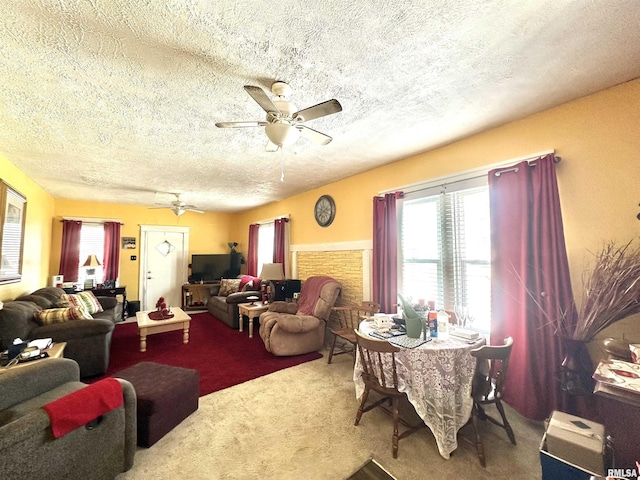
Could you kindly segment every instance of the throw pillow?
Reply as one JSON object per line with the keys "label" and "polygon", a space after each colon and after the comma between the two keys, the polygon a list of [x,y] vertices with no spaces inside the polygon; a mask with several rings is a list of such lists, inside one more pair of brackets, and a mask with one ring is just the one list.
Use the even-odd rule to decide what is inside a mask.
{"label": "throw pillow", "polygon": [[85,291],[75,294],[62,294],[58,303],[58,307],[62,307],[66,308],[71,307],[83,307],[90,315],[104,311],[99,301],[91,291]]}
{"label": "throw pillow", "polygon": [[635,364],[640,364],[640,344],[630,344],[629,347],[630,347],[632,362],[637,363]]}
{"label": "throw pillow", "polygon": [[35,313],[35,318],[38,323],[42,325],[50,325],[56,323],[61,323],[72,320],[90,320],[94,318],[82,307],[71,307],[67,308],[57,308],[41,310]]}
{"label": "throw pillow", "polygon": [[239,287],[241,279],[221,279],[221,283],[219,291],[218,296],[223,296],[225,297],[231,294],[239,291]]}

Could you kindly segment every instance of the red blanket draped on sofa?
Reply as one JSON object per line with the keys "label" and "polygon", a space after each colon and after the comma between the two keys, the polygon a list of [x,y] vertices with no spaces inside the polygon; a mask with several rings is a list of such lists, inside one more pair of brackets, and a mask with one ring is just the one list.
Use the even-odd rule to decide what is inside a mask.
{"label": "red blanket draped on sofa", "polygon": [[79,427],[83,426],[102,415],[123,405],[122,385],[115,378],[106,378],[69,394],[46,405],[42,408],[49,414],[54,437],[59,438]]}

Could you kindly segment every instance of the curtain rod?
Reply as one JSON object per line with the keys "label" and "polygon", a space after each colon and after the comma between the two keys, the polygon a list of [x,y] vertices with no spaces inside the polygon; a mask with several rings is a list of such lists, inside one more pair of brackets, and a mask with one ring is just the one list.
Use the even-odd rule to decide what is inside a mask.
{"label": "curtain rod", "polygon": [[522,161],[530,161],[535,160],[549,154],[554,154],[555,150],[548,150],[490,164],[480,167],[435,178],[431,180],[406,185],[378,192],[378,196],[399,191],[406,193],[416,192],[440,186],[453,184],[486,176],[488,172],[496,168],[507,167]]}
{"label": "curtain rod", "polygon": [[[497,171],[493,174],[497,177],[498,177],[504,173],[513,172],[517,172],[519,171],[519,167],[515,166],[514,167],[510,167],[499,171]],[[561,161],[561,157],[557,156],[554,156],[553,161],[554,159],[554,163],[558,163]],[[529,162],[529,166],[536,166],[537,164],[537,159]]]}
{"label": "curtain rod", "polygon": [[258,221],[252,223],[260,225],[269,223],[273,223],[276,220],[280,219],[284,219],[289,220],[291,215],[287,214]]}
{"label": "curtain rod", "polygon": [[79,217],[62,217],[60,222],[66,221],[64,220],[79,221],[85,223],[105,223],[110,222],[119,223],[122,225],[124,225],[120,219],[109,219],[99,218]]}

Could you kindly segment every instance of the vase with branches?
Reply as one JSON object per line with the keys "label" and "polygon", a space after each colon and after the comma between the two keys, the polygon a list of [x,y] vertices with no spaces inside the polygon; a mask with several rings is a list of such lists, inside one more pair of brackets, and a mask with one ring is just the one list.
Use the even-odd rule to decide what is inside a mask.
{"label": "vase with branches", "polygon": [[591,359],[585,346],[606,328],[621,320],[640,313],[640,245],[632,240],[623,245],[619,245],[614,241],[606,242],[600,250],[594,253],[594,260],[591,267],[584,270],[582,277],[582,296],[581,301],[575,312],[565,311],[558,316],[558,331],[563,340],[565,351],[565,357],[562,365],[564,373],[563,388],[569,392],[588,393],[592,392],[591,367]]}
{"label": "vase with branches", "polygon": [[583,288],[581,301],[575,315],[575,321],[567,315],[560,315],[560,332],[568,338],[585,342],[594,339],[596,335],[606,328],[620,320],[640,313],[640,244],[634,244],[632,240],[621,246],[610,240],[599,251],[594,254],[595,259],[593,267],[584,271],[582,279]]}
{"label": "vase with branches", "polygon": [[[573,303],[548,319],[553,325],[557,334],[562,340],[565,351],[562,379],[563,389],[573,393],[590,393],[592,368],[586,345],[605,329],[618,321],[640,313],[640,244],[632,240],[621,246],[614,241],[607,241],[597,252],[593,253],[594,259],[591,266],[584,270],[582,276],[582,288],[580,302],[578,306]],[[547,312],[538,301],[534,297],[534,301],[543,312]],[[546,293],[539,295],[544,298]]]}

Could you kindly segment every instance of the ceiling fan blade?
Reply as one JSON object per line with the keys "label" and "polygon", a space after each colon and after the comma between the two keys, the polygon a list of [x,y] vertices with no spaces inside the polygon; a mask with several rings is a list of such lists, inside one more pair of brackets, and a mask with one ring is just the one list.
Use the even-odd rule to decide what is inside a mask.
{"label": "ceiling fan blade", "polygon": [[264,91],[264,90],[259,87],[246,85],[245,84],[244,88],[251,97],[268,113],[273,115],[280,114],[279,110]]}
{"label": "ceiling fan blade", "polygon": [[266,151],[269,152],[275,152],[279,150],[279,148],[277,145],[270,141],[269,140],[266,147]]}
{"label": "ceiling fan blade", "polygon": [[322,145],[326,145],[332,141],[332,137],[312,129],[303,125],[299,125],[295,126],[300,130],[301,135],[313,141]]}
{"label": "ceiling fan blade", "polygon": [[336,113],[343,111],[341,105],[336,99],[333,99],[299,111],[293,114],[292,117],[297,121],[303,122]]}
{"label": "ceiling fan blade", "polygon": [[182,206],[184,207],[179,207],[184,210],[193,212],[198,213],[204,213],[204,211],[191,206]]}
{"label": "ceiling fan blade", "polygon": [[215,124],[218,128],[236,128],[255,127],[259,127],[268,125],[268,122],[262,121],[252,121],[248,122],[219,122]]}

